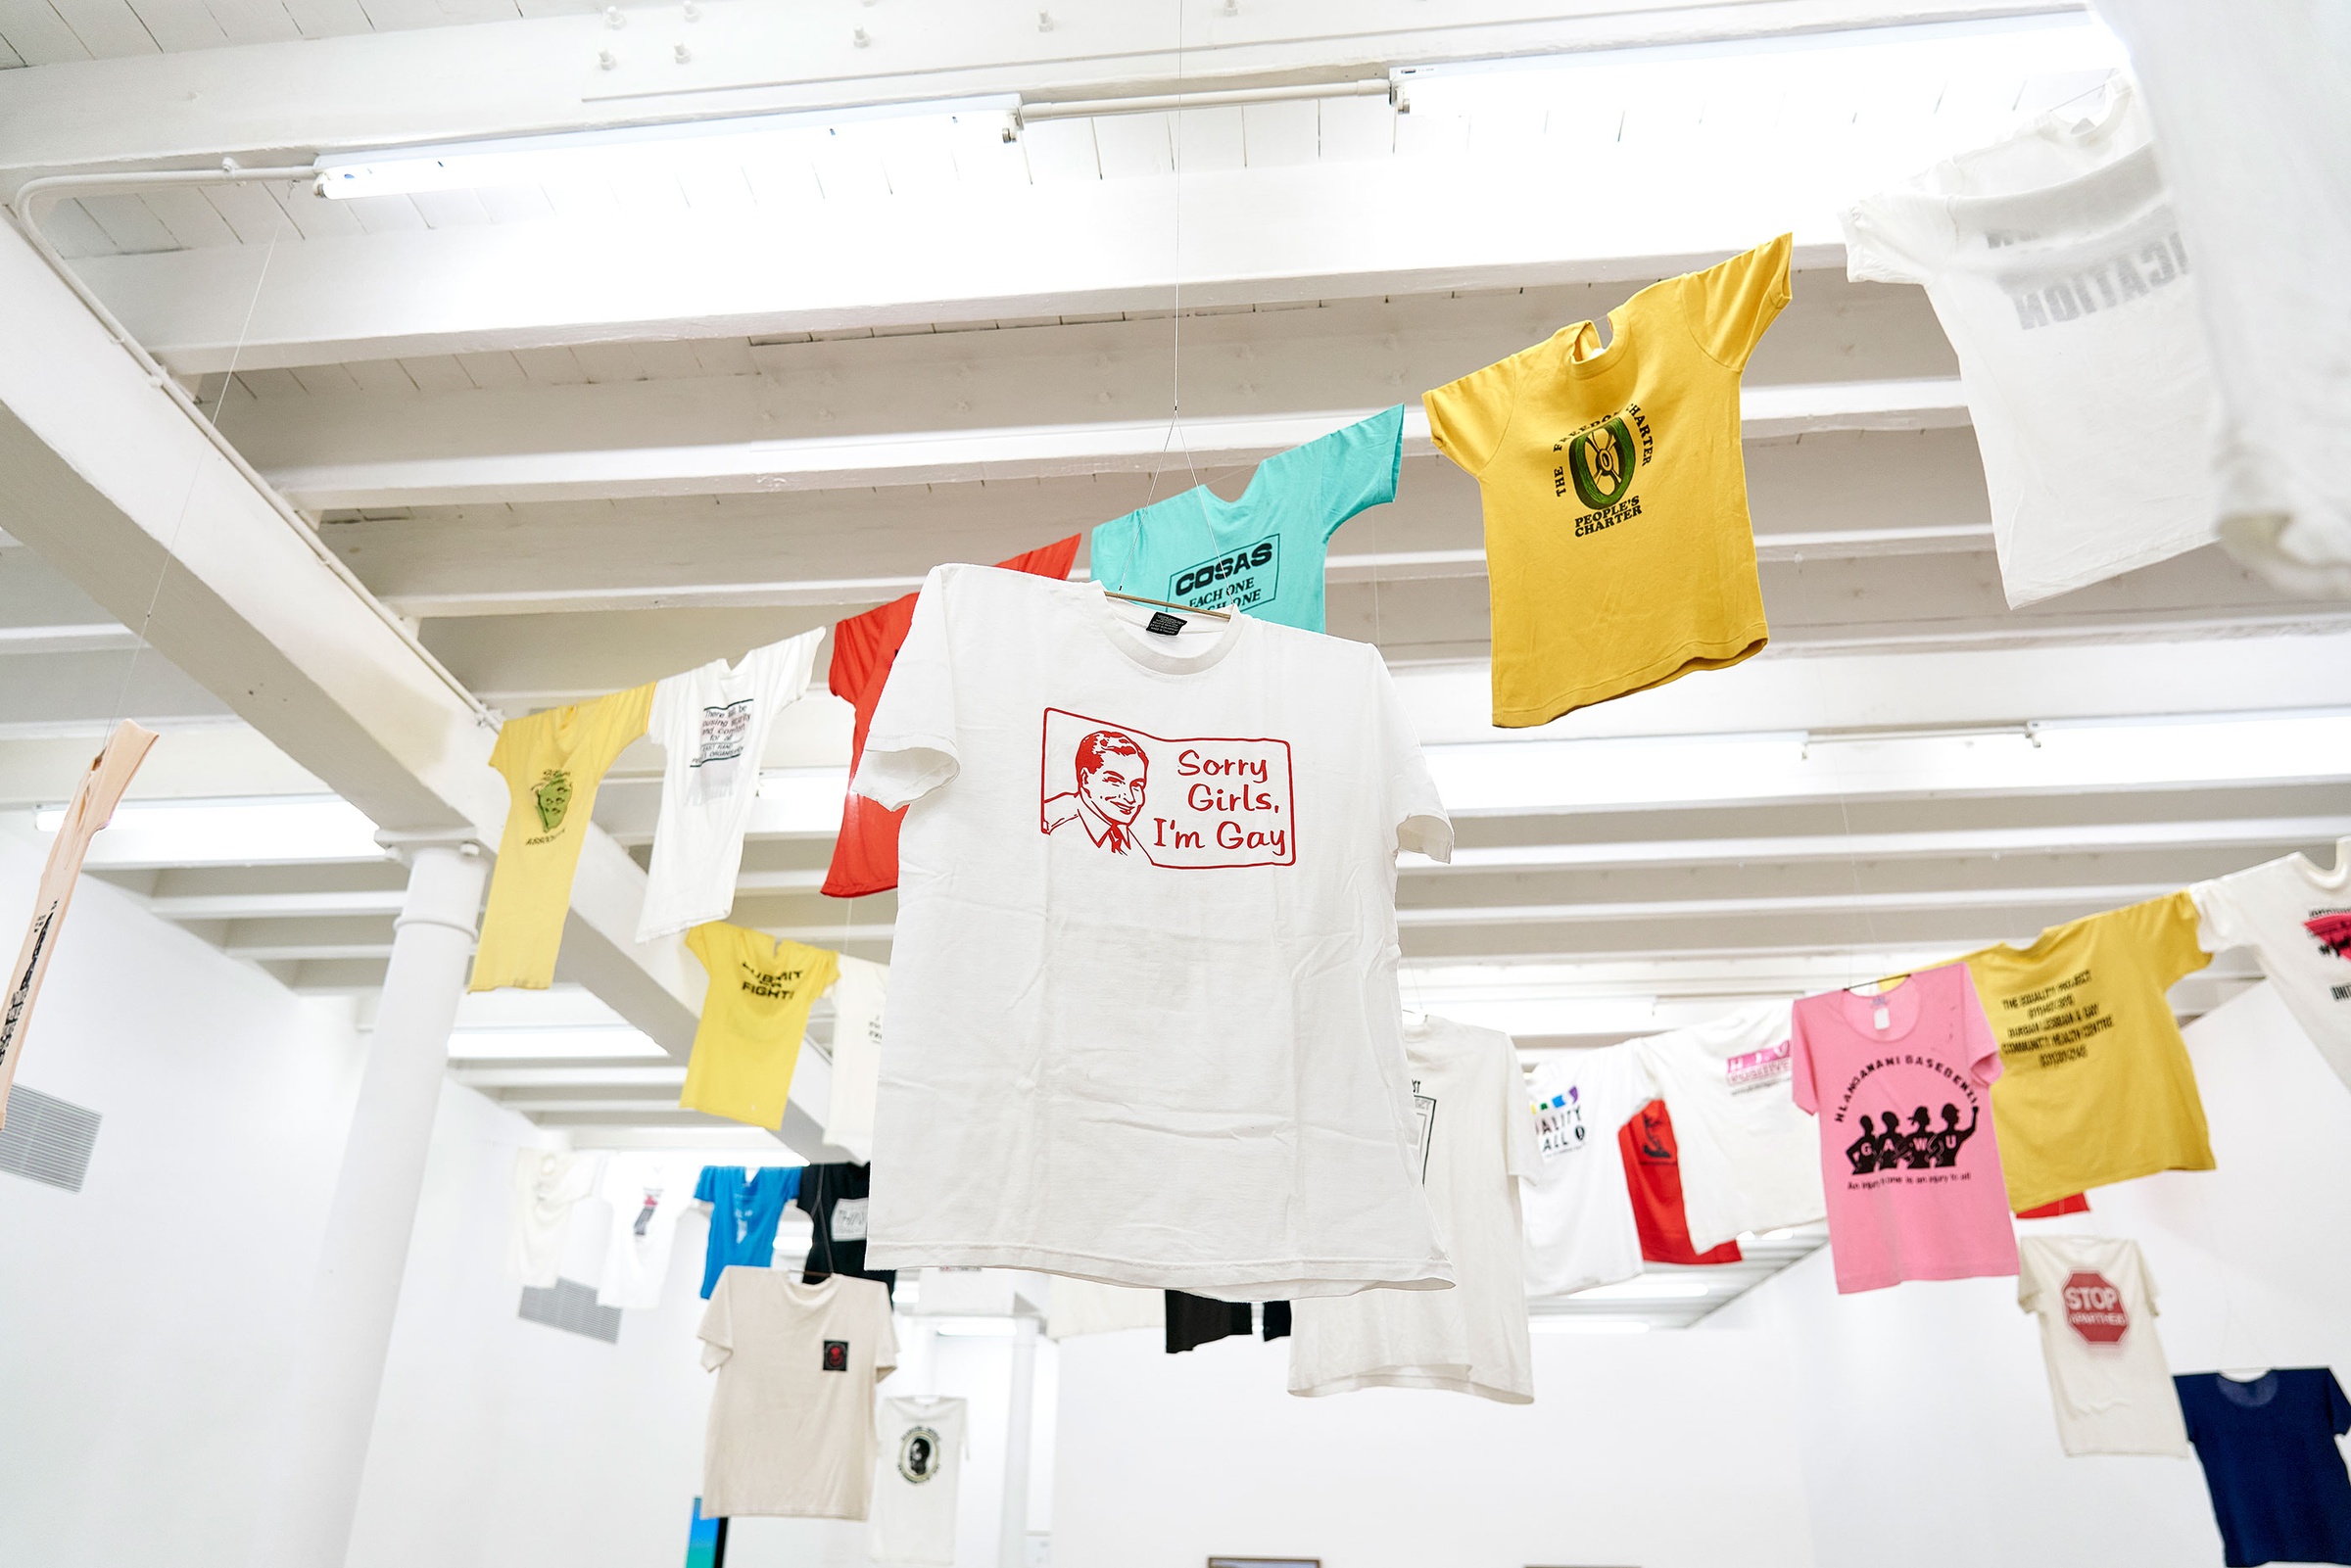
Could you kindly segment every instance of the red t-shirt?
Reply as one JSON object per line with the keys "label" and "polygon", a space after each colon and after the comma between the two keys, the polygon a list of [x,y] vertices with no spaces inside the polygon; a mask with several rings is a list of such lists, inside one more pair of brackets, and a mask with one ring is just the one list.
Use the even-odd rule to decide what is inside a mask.
{"label": "red t-shirt", "polygon": [[[851,776],[853,781],[873,717],[896,654],[908,634],[917,594],[901,598],[835,625],[829,688],[854,707]],[[905,809],[888,810],[852,791],[846,795],[841,826],[822,892],[833,897],[851,898],[891,890],[898,882],[897,840]],[[998,563],[1002,568],[1066,580],[1082,536],[1074,536]]]}
{"label": "red t-shirt", "polygon": [[1702,1256],[1694,1251],[1684,1210],[1677,1145],[1665,1102],[1653,1099],[1622,1125],[1618,1137],[1644,1260],[1673,1264],[1713,1264],[1741,1262],[1743,1257],[1735,1241],[1725,1242]]}

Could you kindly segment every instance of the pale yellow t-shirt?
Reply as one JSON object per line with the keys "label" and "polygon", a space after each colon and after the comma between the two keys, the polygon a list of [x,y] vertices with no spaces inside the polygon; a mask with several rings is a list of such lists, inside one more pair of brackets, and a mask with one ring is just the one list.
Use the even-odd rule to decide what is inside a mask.
{"label": "pale yellow t-shirt", "polygon": [[1608,313],[1612,337],[1605,350],[1588,320],[1423,397],[1435,445],[1481,483],[1492,611],[1493,723],[1523,728],[1702,669],[1729,666],[1761,650],[1767,639],[1745,485],[1740,407],[1740,371],[1789,297],[1790,235],[1708,269],[1658,282]]}
{"label": "pale yellow t-shirt", "polygon": [[507,987],[542,989],[552,984],[575,872],[602,776],[627,745],[646,733],[654,687],[650,684],[583,703],[552,709],[504,724],[489,762],[507,780],[510,798],[469,986],[473,992]]}
{"label": "pale yellow t-shirt", "polygon": [[1991,1088],[1994,1122],[2011,1210],[2022,1212],[2085,1191],[2167,1169],[2213,1169],[2206,1120],[2186,1048],[2165,993],[2179,979],[2210,963],[2198,940],[2198,915],[2185,891],[2047,928],[2030,947],[1995,946],[1965,958],[2001,1051],[2003,1071]]}
{"label": "pale yellow t-shirt", "polygon": [[780,1127],[812,1004],[835,980],[840,970],[836,953],[715,921],[690,929],[684,941],[708,972],[709,982],[679,1105],[762,1127]]}

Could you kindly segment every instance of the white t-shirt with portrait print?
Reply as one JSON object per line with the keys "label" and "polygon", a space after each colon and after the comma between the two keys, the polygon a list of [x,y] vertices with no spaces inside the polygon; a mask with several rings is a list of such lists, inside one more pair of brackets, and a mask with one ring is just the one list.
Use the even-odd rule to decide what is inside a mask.
{"label": "white t-shirt with portrait print", "polygon": [[1794,1105],[1790,1003],[1783,1001],[1746,1008],[1705,1022],[1634,1041],[1673,1123],[1691,1246],[1702,1254],[1742,1235],[1820,1220],[1826,1213],[1816,1122]]}
{"label": "white t-shirt with portrait print", "polygon": [[1655,1093],[1637,1047],[1627,1042],[1542,1061],[1528,1076],[1527,1089],[1533,1104],[1537,1144],[1536,1176],[1523,1194],[1527,1295],[1549,1298],[1631,1278],[1643,1272],[1643,1259],[1618,1135],[1621,1127]]}
{"label": "white t-shirt with portrait print", "polygon": [[880,1401],[880,1453],[869,1520],[866,1551],[873,1562],[916,1568],[951,1568],[955,1561],[960,1477],[969,1452],[967,1402],[960,1398],[888,1398]]}
{"label": "white t-shirt with portrait print", "polygon": [[2299,852],[2189,887],[2200,916],[2199,942],[2209,953],[2234,947],[2251,948],[2288,1010],[2341,1079],[2351,1085],[2351,837],[2339,842],[2333,869],[2322,869]]}
{"label": "white t-shirt with portrait print", "polygon": [[806,692],[823,628],[755,649],[731,668],[723,659],[659,681],[652,696],[648,736],[665,750],[663,785],[637,939],[641,943],[727,917],[732,908],[747,824],[757,792],[761,755],[777,715]]}
{"label": "white t-shirt with portrait print", "polygon": [[2175,555],[2215,539],[2209,455],[2220,404],[2197,300],[2197,274],[2182,242],[2144,113],[2128,86],[2118,86],[2103,108],[2085,119],[2047,114],[2005,141],[1963,154],[1854,207],[1845,217],[1849,278],[1922,285],[1956,354],[1990,497],[1994,543],[2008,605],[2017,608]]}
{"label": "white t-shirt with portrait print", "polygon": [[1398,849],[1450,856],[1451,827],[1386,669],[1373,647],[1245,617],[1178,616],[1108,597],[1099,587],[954,564],[930,574],[872,725],[854,788],[885,807],[910,806],[901,834],[898,908],[875,1132],[869,1265],[1014,1267],[1242,1300],[1342,1295],[1372,1286],[1442,1288],[1452,1279],[1414,1168],[1417,1129],[1401,1033],[1395,892]]}

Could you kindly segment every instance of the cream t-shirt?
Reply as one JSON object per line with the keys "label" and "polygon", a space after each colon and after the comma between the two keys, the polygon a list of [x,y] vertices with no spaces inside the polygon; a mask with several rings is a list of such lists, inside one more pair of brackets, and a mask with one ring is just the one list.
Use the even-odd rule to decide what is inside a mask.
{"label": "cream t-shirt", "polygon": [[1633,1042],[1670,1116],[1678,1145],[1683,1203],[1693,1248],[1703,1254],[1742,1234],[1811,1222],[1824,1216],[1825,1207],[1814,1121],[1793,1104],[1791,1004],[1779,1002],[1751,1007],[1698,1025]]}
{"label": "cream t-shirt", "polygon": [[2131,1240],[2080,1235],[2033,1235],[2019,1239],[2019,1306],[2039,1317],[2043,1352],[2060,1437],[2067,1454],[2151,1454],[2187,1456],[2190,1451],[2178,1398],[2155,1325],[2155,1286],[2136,1244]]}
{"label": "cream t-shirt", "polygon": [[2351,837],[2338,844],[2334,868],[2323,869],[2298,853],[2189,887],[2200,918],[2199,943],[2209,952],[2239,946],[2252,949],[2286,1006],[2339,1077],[2351,1085]]}
{"label": "cream t-shirt", "polygon": [[734,1266],[722,1273],[697,1329],[703,1368],[717,1372],[706,1431],[701,1510],[708,1517],[754,1515],[865,1519],[876,1458],[875,1384],[896,1367],[896,1344],[888,1292],[880,1282],[837,1273],[807,1285],[793,1271]]}

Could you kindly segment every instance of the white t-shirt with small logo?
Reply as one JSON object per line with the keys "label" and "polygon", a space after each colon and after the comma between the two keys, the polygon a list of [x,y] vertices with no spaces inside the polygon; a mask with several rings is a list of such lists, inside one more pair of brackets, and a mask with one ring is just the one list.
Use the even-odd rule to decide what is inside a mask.
{"label": "white t-shirt with small logo", "polygon": [[878,1434],[875,1384],[896,1367],[897,1350],[888,1295],[881,1283],[840,1274],[805,1284],[794,1271],[737,1265],[722,1272],[697,1327],[703,1369],[717,1372],[706,1427],[701,1510],[704,1516],[771,1516],[866,1520],[873,1491]]}
{"label": "white t-shirt with small logo", "polygon": [[956,1554],[958,1490],[963,1463],[969,1454],[966,1402],[961,1398],[888,1398],[881,1402],[880,1453],[868,1530],[867,1552],[873,1562],[928,1568],[952,1568]]}
{"label": "white t-shirt with small logo", "polygon": [[2148,1454],[2187,1456],[2190,1452],[2177,1395],[2155,1325],[2155,1287],[2136,1244],[2131,1240],[2078,1235],[2031,1235],[2019,1240],[2019,1305],[2039,1317],[2043,1352],[2060,1438],[2067,1454]]}
{"label": "white t-shirt with small logo", "polygon": [[1534,1129],[1514,1044],[1507,1034],[1434,1017],[1411,1016],[1405,1021],[1405,1038],[1421,1125],[1423,1180],[1442,1243],[1454,1264],[1456,1287],[1442,1292],[1366,1291],[1350,1297],[1300,1301],[1294,1305],[1288,1384],[1293,1395],[1329,1395],[1368,1387],[1429,1388],[1470,1394],[1508,1403],[1531,1402],[1533,1391],[1521,1236],[1520,1184],[1538,1171]]}
{"label": "white t-shirt with small logo", "polygon": [[1816,1129],[1812,1117],[1796,1108],[1792,1093],[1791,1004],[1779,1001],[1742,1010],[1707,1022],[1634,1041],[1667,1108],[1678,1144],[1684,1206],[1693,1247],[1703,1253],[1747,1232],[1757,1232],[1819,1220],[1826,1213]]}
{"label": "white t-shirt with small logo", "polygon": [[1618,1135],[1620,1128],[1655,1093],[1638,1050],[1629,1042],[1542,1062],[1528,1075],[1527,1085],[1536,1120],[1537,1159],[1534,1179],[1523,1193],[1526,1283],[1529,1297],[1555,1296],[1632,1278],[1642,1272],[1643,1261]]}
{"label": "white t-shirt with small logo", "polygon": [[648,1310],[661,1305],[678,1226],[685,1212],[693,1205],[702,1164],[698,1157],[623,1153],[608,1158],[598,1194],[610,1206],[608,1240],[597,1297],[600,1306]]}
{"label": "white t-shirt with small logo", "polygon": [[732,908],[747,823],[757,792],[761,754],[778,712],[806,693],[822,628],[750,651],[733,668],[721,660],[662,680],[655,688],[648,733],[665,751],[663,786],[637,940],[643,942],[726,917]]}
{"label": "white t-shirt with small logo", "polygon": [[876,1124],[869,1266],[1006,1266],[1241,1300],[1342,1295],[1372,1286],[1438,1287],[1452,1280],[1416,1176],[1416,1121],[1401,1033],[1395,891],[1399,848],[1449,857],[1452,828],[1377,650],[1248,617],[1176,616],[1108,597],[1099,587],[956,564],[931,573],[876,713],[854,788],[886,807],[908,805]]}
{"label": "white t-shirt with small logo", "polygon": [[2087,121],[2047,115],[2008,140],[1955,158],[1855,207],[1844,217],[1850,278],[1922,285],[1955,352],[1985,472],[1999,568],[2009,605],[2016,608],[2177,554],[2215,539],[2209,451],[2220,406],[2196,295],[2197,276],[2180,235],[2144,114],[2126,87]]}
{"label": "white t-shirt with small logo", "polygon": [[2334,868],[2325,871],[2298,853],[2190,887],[2201,918],[2200,943],[2210,953],[2240,946],[2252,949],[2288,1009],[2340,1078],[2351,1085],[2351,837],[2339,844]]}

